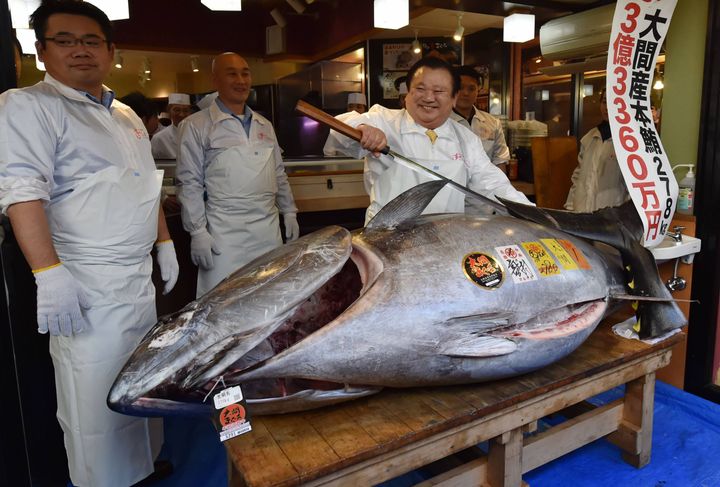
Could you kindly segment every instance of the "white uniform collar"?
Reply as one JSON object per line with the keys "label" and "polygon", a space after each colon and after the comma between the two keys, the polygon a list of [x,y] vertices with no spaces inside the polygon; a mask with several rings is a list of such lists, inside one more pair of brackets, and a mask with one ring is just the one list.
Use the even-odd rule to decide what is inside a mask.
{"label": "white uniform collar", "polygon": [[[77,101],[81,101],[97,105],[97,103],[92,101],[79,91],[57,80],[48,73],[46,73],[43,81],[58,90],[61,94],[67,98],[72,99]],[[103,92],[112,90],[103,84],[102,87]],[[114,99],[113,104],[116,103]]]}
{"label": "white uniform collar", "polygon": [[[227,113],[222,111],[214,100],[207,109],[210,115],[211,121],[215,124],[222,120],[234,118],[233,116]],[[265,124],[264,118],[260,116],[257,112],[253,111],[251,123],[257,122],[264,126],[264,122]]]}
{"label": "white uniform collar", "polygon": [[[400,134],[411,133],[420,133],[424,135],[428,129],[415,122],[414,120],[407,110],[403,109],[400,127]],[[452,129],[450,125],[451,121],[450,116],[443,124],[433,130],[439,137],[452,138]]]}

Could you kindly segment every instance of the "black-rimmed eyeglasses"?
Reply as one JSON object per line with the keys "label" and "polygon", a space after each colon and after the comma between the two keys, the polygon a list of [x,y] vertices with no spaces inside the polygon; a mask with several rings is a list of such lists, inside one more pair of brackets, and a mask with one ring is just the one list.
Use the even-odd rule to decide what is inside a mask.
{"label": "black-rimmed eyeglasses", "polygon": [[88,48],[99,48],[106,44],[110,45],[107,40],[97,36],[87,36],[79,38],[71,35],[55,35],[57,36],[44,38],[43,41],[51,41],[60,47],[74,47],[79,43]]}

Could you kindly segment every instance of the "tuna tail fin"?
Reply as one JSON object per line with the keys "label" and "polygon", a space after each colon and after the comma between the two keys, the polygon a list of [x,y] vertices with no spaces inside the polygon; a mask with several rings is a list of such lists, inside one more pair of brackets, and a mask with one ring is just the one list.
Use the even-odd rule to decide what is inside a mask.
{"label": "tuna tail fin", "polygon": [[574,213],[567,211],[534,207],[498,198],[507,208],[511,215],[566,232],[572,235],[604,243],[619,250],[624,264],[631,276],[631,292],[638,295],[665,298],[665,302],[639,301],[636,313],[640,326],[640,338],[656,337],[687,324],[687,320],[673,299],[660,277],[655,260],[651,252],[640,243],[643,235],[643,226],[631,201],[617,207],[605,208],[592,213]]}
{"label": "tuna tail fin", "polygon": [[372,219],[366,226],[366,230],[374,230],[384,228],[393,228],[405,221],[418,217],[437,194],[447,183],[443,180],[433,180],[418,185],[407,190],[395,198],[383,207]]}

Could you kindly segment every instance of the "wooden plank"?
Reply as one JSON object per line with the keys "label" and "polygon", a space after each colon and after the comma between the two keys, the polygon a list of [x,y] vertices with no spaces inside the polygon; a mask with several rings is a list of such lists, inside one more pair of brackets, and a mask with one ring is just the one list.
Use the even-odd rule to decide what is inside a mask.
{"label": "wooden plank", "polygon": [[286,485],[298,484],[299,475],[283,451],[271,435],[262,417],[251,418],[252,432],[242,436],[243,441],[237,441],[231,440],[225,443],[230,458],[235,468],[230,477],[230,485],[239,487],[244,485],[261,486],[277,485],[278,479]]}
{"label": "wooden plank", "polygon": [[410,434],[412,431],[406,424],[395,422],[395,416],[382,405],[371,399],[377,398],[370,398],[365,400],[351,402],[346,406],[348,414],[354,418],[359,426],[378,444],[386,444],[396,439]]}
{"label": "wooden plank", "polygon": [[414,487],[430,487],[434,486],[447,487],[458,487],[479,486],[486,482],[487,474],[487,457],[483,457],[471,461],[453,469],[418,484]]}
{"label": "wooden plank", "polygon": [[405,424],[411,431],[421,431],[443,422],[445,417],[432,408],[423,400],[426,393],[412,389],[406,390],[396,390],[390,391],[378,399],[378,403],[383,405],[390,412],[395,416],[396,420]]}
{"label": "wooden plank", "polygon": [[323,438],[326,442],[341,459],[351,458],[360,451],[372,450],[377,447],[377,443],[348,413],[344,408],[331,408],[331,410],[317,410],[305,414],[307,420]]}
{"label": "wooden plank", "polygon": [[487,484],[491,487],[520,487],[522,482],[523,446],[523,437],[521,428],[515,428],[505,433],[500,437],[490,442],[490,449],[488,457],[487,470]]}
{"label": "wooden plank", "polygon": [[264,417],[265,424],[276,442],[299,475],[301,480],[319,470],[324,466],[337,462],[339,457],[323,438],[302,415],[278,415]]}
{"label": "wooden plank", "polygon": [[623,418],[627,422],[638,427],[638,453],[631,452],[623,453],[623,459],[628,463],[638,468],[642,467],[649,463],[651,454],[654,404],[655,374],[653,370],[644,376],[627,384],[626,387]]}
{"label": "wooden plank", "polygon": [[533,437],[527,440],[523,449],[522,473],[525,473],[598,439],[603,437],[616,430],[622,418],[623,408],[623,400],[619,399],[612,403],[599,407],[592,411],[578,416]]}

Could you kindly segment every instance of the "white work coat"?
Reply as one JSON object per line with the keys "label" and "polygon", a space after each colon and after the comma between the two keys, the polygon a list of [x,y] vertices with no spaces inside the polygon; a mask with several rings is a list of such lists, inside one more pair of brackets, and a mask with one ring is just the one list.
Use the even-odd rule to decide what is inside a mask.
{"label": "white work coat", "polygon": [[[378,128],[384,132],[391,149],[485,196],[492,198],[496,195],[514,201],[530,204],[524,194],[515,190],[503,172],[490,162],[477,136],[469,130],[449,119],[435,130],[438,137],[433,145],[425,133],[427,129],[416,123],[405,109],[393,110],[376,105],[368,112],[345,121],[353,127],[365,124]],[[370,205],[366,213],[366,223],[385,205],[404,191],[421,183],[434,179],[430,175],[408,168],[389,156],[382,155],[377,159],[361,148],[360,144],[332,130],[329,137],[346,153],[358,158],[366,156],[365,171],[365,187],[370,196]],[[465,194],[453,188],[445,187],[436,196],[423,213],[465,212]]]}
{"label": "white work coat", "polygon": [[578,212],[592,212],[601,208],[618,206],[625,202],[629,199],[629,194],[616,157],[612,139],[603,140],[600,132],[596,126],[581,139],[578,164],[571,177],[572,184],[564,207],[568,210]]}
{"label": "white work coat", "polygon": [[470,130],[480,138],[484,149],[493,164],[498,165],[507,163],[510,157],[510,152],[505,140],[504,134],[500,120],[488,113],[473,107],[474,112],[471,124],[461,115],[454,111],[451,113],[451,118]]}
{"label": "white work coat", "polygon": [[25,89],[9,91],[0,96],[0,207],[4,213],[14,203],[37,200],[44,201],[54,246],[61,260],[90,299],[91,307],[82,311],[90,329],[72,337],[50,336],[50,351],[54,364],[58,405],[57,417],[64,432],[71,479],[75,486],[128,486],[148,476],[153,470],[147,420],[114,413],[106,407],[107,394],[117,374],[140,340],[156,321],[150,252],[156,239],[161,175],[157,174],[151,155],[148,135],[141,121],[128,106],[113,100],[110,110],[47,75],[44,81]]}
{"label": "white work coat", "polygon": [[214,265],[212,269],[199,268],[197,296],[201,296],[234,271],[254,258],[282,244],[279,227],[278,209],[284,214],[297,212],[273,128],[270,122],[256,112],[252,112],[251,126],[248,137],[239,119],[224,113],[215,101],[208,108],[186,118],[181,125],[176,177],[178,184],[178,197],[182,205],[181,213],[184,228],[191,233],[204,228],[212,235],[221,254],[213,255]]}
{"label": "white work coat", "polygon": [[151,139],[152,155],[155,159],[176,159],[178,136],[179,131],[178,127],[173,124],[156,133]]}

